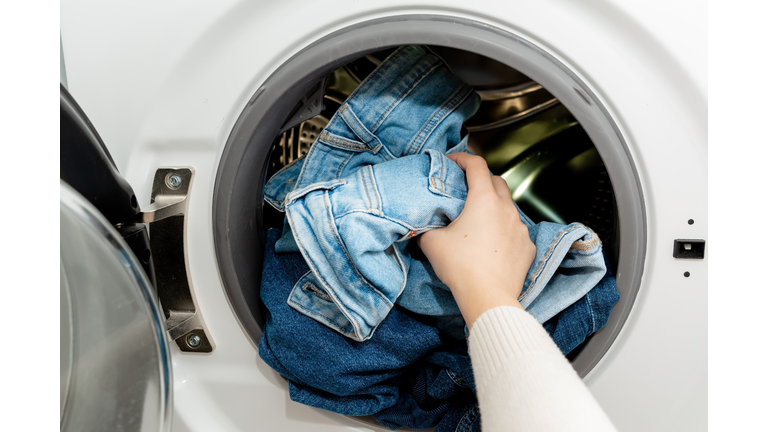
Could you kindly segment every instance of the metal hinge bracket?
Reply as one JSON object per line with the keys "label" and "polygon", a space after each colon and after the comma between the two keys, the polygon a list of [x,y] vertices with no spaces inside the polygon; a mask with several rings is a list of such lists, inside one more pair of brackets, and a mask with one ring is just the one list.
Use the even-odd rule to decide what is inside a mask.
{"label": "metal hinge bracket", "polygon": [[155,174],[152,188],[150,205],[137,215],[134,222],[148,224],[151,250],[154,263],[157,294],[166,319],[166,326],[169,337],[176,342],[181,351],[211,353],[215,347],[199,310],[194,293],[188,268],[186,235],[187,231],[186,216],[188,205],[188,197],[194,175],[194,169],[188,167],[158,168]]}

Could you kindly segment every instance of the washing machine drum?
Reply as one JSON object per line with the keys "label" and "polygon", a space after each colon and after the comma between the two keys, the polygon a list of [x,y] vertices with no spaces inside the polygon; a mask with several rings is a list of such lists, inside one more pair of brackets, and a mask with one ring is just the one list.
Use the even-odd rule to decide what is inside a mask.
{"label": "washing machine drum", "polygon": [[[598,362],[618,334],[630,310],[639,285],[645,246],[645,220],[638,180],[618,130],[586,86],[556,60],[525,45],[499,40],[499,33],[476,34],[463,40],[460,34],[455,36],[449,48],[438,36],[448,30],[419,29],[404,22],[387,21],[386,25],[407,28],[407,32],[388,31],[384,41],[367,26],[341,31],[316,42],[287,61],[256,91],[237,121],[222,154],[214,190],[213,205],[214,240],[220,274],[234,312],[254,343],[258,343],[266,312],[258,299],[265,230],[282,227],[285,216],[262,202],[262,185],[279,169],[306,155],[315,138],[359,83],[398,46],[416,42],[426,45],[446,61],[453,73],[475,88],[482,101],[478,113],[464,124],[469,135],[469,150],[485,158],[492,172],[505,179],[516,202],[535,222],[550,221],[559,223],[582,222],[597,231],[618,277],[621,299],[614,308],[608,325],[569,355],[575,369],[584,377]],[[419,22],[420,25],[453,28],[451,22]]]}

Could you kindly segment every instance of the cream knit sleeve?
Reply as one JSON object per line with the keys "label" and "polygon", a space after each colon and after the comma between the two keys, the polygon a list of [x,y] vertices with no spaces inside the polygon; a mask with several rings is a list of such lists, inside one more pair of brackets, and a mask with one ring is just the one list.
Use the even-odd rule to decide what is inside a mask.
{"label": "cream knit sleeve", "polygon": [[507,431],[588,431],[593,432],[616,431],[609,419],[551,338],[533,316],[523,310],[509,306],[500,306],[487,311],[480,316],[472,327],[469,338],[470,355],[477,389],[481,418],[482,432]]}

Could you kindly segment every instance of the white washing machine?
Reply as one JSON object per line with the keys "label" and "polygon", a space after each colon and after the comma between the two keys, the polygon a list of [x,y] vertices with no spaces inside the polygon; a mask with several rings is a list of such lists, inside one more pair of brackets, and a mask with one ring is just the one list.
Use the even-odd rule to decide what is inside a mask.
{"label": "white washing machine", "polygon": [[[365,419],[350,418],[290,402],[287,382],[260,360],[256,348],[263,318],[258,299],[263,224],[261,190],[274,140],[289,119],[322,79],[346,63],[385,48],[411,44],[445,47],[478,54],[510,67],[537,82],[569,110],[589,136],[601,158],[612,184],[620,235],[616,248],[617,283],[622,296],[607,326],[590,339],[572,362],[619,431],[706,430],[707,412],[707,261],[703,247],[707,238],[707,122],[706,5],[690,1],[471,1],[412,2],[355,0],[314,2],[189,1],[113,3],[84,0],[67,0],[61,4],[62,80],[101,136],[122,175],[128,180],[142,209],[163,197],[158,185],[177,173],[187,186],[183,261],[190,287],[187,299],[197,324],[171,333],[173,431],[316,430],[386,430]],[[190,167],[194,170],[159,171],[163,167]]]}

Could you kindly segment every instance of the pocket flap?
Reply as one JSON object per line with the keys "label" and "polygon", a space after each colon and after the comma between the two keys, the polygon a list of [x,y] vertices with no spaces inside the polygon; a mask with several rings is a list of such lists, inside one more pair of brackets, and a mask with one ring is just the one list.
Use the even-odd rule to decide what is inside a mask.
{"label": "pocket flap", "polygon": [[322,182],[317,182],[303,188],[289,192],[284,201],[286,205],[287,205],[297,200],[314,191],[321,190],[330,191],[346,184],[348,182],[343,179],[338,179]]}

